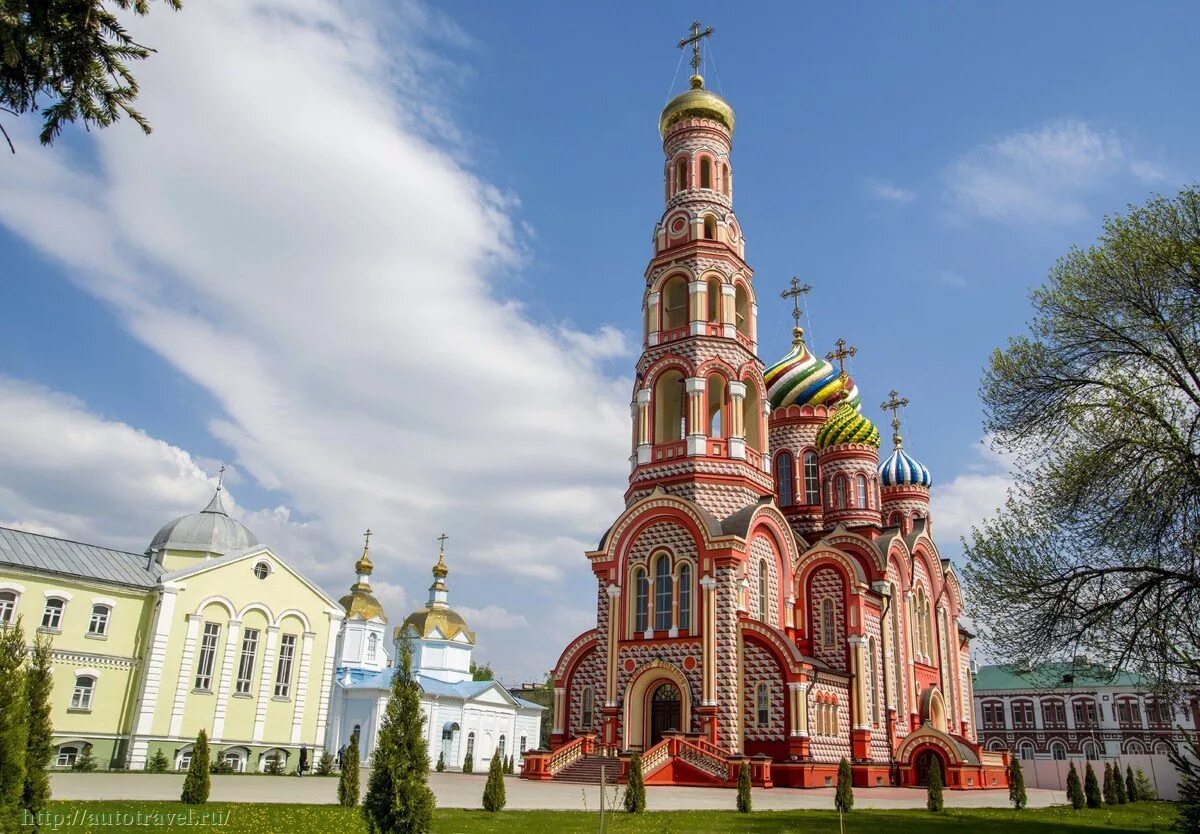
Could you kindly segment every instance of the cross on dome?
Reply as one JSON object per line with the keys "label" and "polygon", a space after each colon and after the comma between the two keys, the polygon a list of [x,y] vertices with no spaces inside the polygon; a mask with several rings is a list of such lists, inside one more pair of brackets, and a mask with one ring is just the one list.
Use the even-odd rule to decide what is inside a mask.
{"label": "cross on dome", "polygon": [[701,43],[704,38],[712,37],[716,29],[710,26],[701,31],[701,24],[697,21],[692,22],[690,36],[680,40],[677,48],[684,49],[690,44],[693,50],[693,55],[691,62],[694,76],[698,76],[702,62],[701,49]]}
{"label": "cross on dome", "polygon": [[803,337],[803,330],[800,325],[801,312],[799,306],[799,298],[813,289],[811,283],[800,284],[798,277],[794,276],[790,280],[790,289],[780,293],[780,297],[785,300],[789,298],[793,299],[793,309],[792,314],[794,322],[793,335],[793,344],[798,345]]}
{"label": "cross on dome", "polygon": [[885,411],[891,411],[893,416],[891,422],[893,430],[893,440],[895,448],[899,449],[902,445],[902,438],[900,434],[901,421],[899,415],[900,410],[909,404],[909,399],[900,396],[898,391],[894,389],[889,392],[888,400],[881,404],[881,409]]}
{"label": "cross on dome", "polygon": [[848,347],[846,342],[843,338],[839,338],[835,341],[836,349],[827,354],[826,359],[829,361],[837,361],[839,365],[840,376],[844,378],[847,376],[845,369],[845,359],[855,356],[857,352],[857,348],[853,345]]}

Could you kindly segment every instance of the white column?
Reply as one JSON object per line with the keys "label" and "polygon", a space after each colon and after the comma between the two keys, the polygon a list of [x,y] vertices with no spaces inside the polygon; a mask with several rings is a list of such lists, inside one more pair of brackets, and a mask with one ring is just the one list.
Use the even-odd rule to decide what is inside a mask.
{"label": "white column", "polygon": [[650,425],[649,406],[651,398],[651,391],[648,387],[637,390],[636,397],[636,403],[638,410],[638,443],[636,451],[636,461],[639,465],[651,462],[654,427]]}
{"label": "white column", "polygon": [[707,285],[705,281],[693,281],[688,284],[689,297],[688,301],[689,321],[689,335],[696,336],[704,333],[707,325],[707,317],[702,307],[705,303]]}
{"label": "white column", "polygon": [[233,673],[234,661],[240,649],[241,621],[231,620],[228,625],[228,631],[220,675],[212,731],[212,737],[214,741],[219,740],[222,736],[227,707],[231,678]]}
{"label": "white column", "polygon": [[606,689],[605,705],[609,707],[616,707],[616,689],[617,651],[618,637],[624,630],[624,624],[617,622],[619,607],[618,603],[621,591],[620,587],[614,583],[610,583],[606,589],[609,605],[608,619]]}
{"label": "white column", "polygon": [[707,454],[707,448],[708,416],[705,412],[703,396],[706,387],[704,378],[696,377],[691,377],[684,380],[685,386],[685,406],[689,431],[686,437],[686,448],[688,456],[702,456]]}
{"label": "white column", "polygon": [[151,631],[151,635],[142,676],[138,709],[134,725],[129,766],[132,770],[141,769],[145,766],[148,750],[148,743],[145,737],[151,733],[162,680],[162,673],[179,587],[172,585],[163,585],[159,590],[159,598]]}
{"label": "white column", "polygon": [[187,624],[187,632],[181,660],[180,668],[168,733],[171,736],[178,736],[182,729],[183,715],[193,670],[196,637],[204,618],[198,614],[190,614],[186,616]]}
{"label": "white column", "polygon": [[[744,412],[746,389],[745,383],[738,381],[731,381],[729,385],[730,405],[732,413],[730,437],[728,442],[729,458],[744,459],[746,446],[745,439],[745,417]],[[755,415],[751,419],[758,419]]]}
{"label": "white column", "polygon": [[[326,612],[329,622],[326,651],[321,682],[316,731],[318,744],[325,745],[327,726],[331,695],[335,684],[334,680],[336,656],[336,648],[343,618],[339,613],[330,610]],[[332,749],[336,750],[337,738],[332,743]]]}
{"label": "white column", "polygon": [[256,704],[255,720],[252,737],[253,743],[260,743],[264,734],[267,706],[273,691],[273,669],[276,646],[279,636],[279,626],[269,626],[267,630],[267,638],[260,673],[260,686]]}
{"label": "white column", "polygon": [[291,744],[300,744],[303,728],[303,721],[308,684],[313,640],[316,633],[305,631],[302,637],[302,647],[294,701],[293,720],[291,735]]}
{"label": "white column", "polygon": [[723,334],[724,338],[736,339],[736,312],[735,308],[736,300],[736,289],[732,284],[721,283],[722,307]]}

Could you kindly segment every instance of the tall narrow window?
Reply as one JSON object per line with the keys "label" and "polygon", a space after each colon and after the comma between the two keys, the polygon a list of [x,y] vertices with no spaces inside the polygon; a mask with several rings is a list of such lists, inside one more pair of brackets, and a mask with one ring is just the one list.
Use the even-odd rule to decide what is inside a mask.
{"label": "tall narrow window", "polygon": [[505,758],[506,740],[505,735],[501,734],[498,741],[497,753],[503,762]]}
{"label": "tall narrow window", "polygon": [[757,725],[760,727],[765,727],[769,725],[770,717],[770,697],[769,687],[766,682],[761,682],[757,685],[756,692],[756,711]]}
{"label": "tall narrow window", "polygon": [[215,660],[215,656],[221,628],[219,624],[205,622],[197,663],[194,688],[198,690],[211,690],[212,677]]}
{"label": "tall narrow window", "polygon": [[62,599],[52,598],[46,600],[41,627],[44,629],[56,631],[61,629],[62,617],[65,603]]}
{"label": "tall narrow window", "polygon": [[90,710],[93,696],[95,681],[93,676],[83,675],[76,678],[75,686],[72,693],[70,708],[74,710]]}
{"label": "tall narrow window", "polygon": [[758,568],[758,601],[759,617],[760,621],[766,622],[769,603],[768,598],[768,564],[766,560],[760,560]]}
{"label": "tall narrow window", "polygon": [[709,429],[709,438],[720,438],[725,436],[726,415],[728,411],[726,405],[728,397],[728,388],[726,378],[719,374],[712,374],[707,378],[706,383],[707,402]]}
{"label": "tall narrow window", "polygon": [[108,624],[111,610],[108,605],[97,604],[92,606],[92,611],[89,623],[88,634],[94,636],[104,636],[107,634]]}
{"label": "tall narrow window", "polygon": [[291,691],[291,677],[296,645],[296,636],[290,634],[282,636],[279,656],[277,664],[276,677],[273,695],[277,698],[289,698]]}
{"label": "tall narrow window", "polygon": [[834,646],[836,641],[836,629],[835,604],[833,598],[826,598],[821,602],[820,613],[820,642],[822,646],[828,648]]}
{"label": "tall narrow window", "polygon": [[821,504],[818,471],[817,455],[815,451],[805,451],[803,458],[805,497],[805,503],[810,506]]}
{"label": "tall narrow window", "polygon": [[792,506],[793,501],[793,476],[792,455],[787,452],[781,452],[776,458],[776,488],[780,507]]}
{"label": "tall narrow window", "polygon": [[715,218],[711,215],[705,215],[703,223],[703,235],[705,240],[717,240],[717,223]]}
{"label": "tall narrow window", "polygon": [[11,623],[15,615],[17,596],[15,592],[11,591],[0,592],[0,626],[7,625]]}
{"label": "tall narrow window", "polygon": [[648,627],[648,604],[649,584],[644,570],[638,568],[634,573],[635,597],[635,607],[634,630],[640,633],[646,631]]}
{"label": "tall narrow window", "polygon": [[367,643],[366,660],[373,663],[376,659],[378,648],[378,637],[375,633],[368,634]]}
{"label": "tall narrow window", "polygon": [[714,323],[719,322],[721,317],[720,313],[722,302],[721,282],[714,278],[707,281],[707,321]]}
{"label": "tall narrow window", "polygon": [[868,496],[868,489],[866,477],[860,474],[856,479],[856,506],[861,509],[869,507]]}
{"label": "tall narrow window", "polygon": [[876,645],[874,637],[870,637],[867,644],[868,658],[868,696],[869,710],[874,724],[878,725],[880,722],[878,696],[877,690],[878,684],[877,668]]}
{"label": "tall narrow window", "polygon": [[836,480],[836,509],[845,509],[847,505],[847,482],[845,476],[838,476]]}
{"label": "tall narrow window", "polygon": [[700,160],[700,188],[712,189],[712,163],[706,156]]}
{"label": "tall narrow window", "polygon": [[729,196],[731,192],[730,181],[731,177],[730,173],[730,169],[728,165],[725,165],[722,172],[723,176],[723,190],[725,195]]}
{"label": "tall narrow window", "polygon": [[581,698],[581,721],[582,727],[585,732],[589,730],[594,724],[594,691],[592,687],[583,687]]}
{"label": "tall narrow window", "polygon": [[665,554],[660,554],[655,561],[655,631],[665,631],[671,628],[672,610],[672,590],[670,558]]}
{"label": "tall narrow window", "polygon": [[237,677],[235,687],[235,693],[239,695],[247,695],[251,694],[252,679],[254,670],[260,633],[258,629],[244,629],[242,637],[242,642]]}
{"label": "tall narrow window", "polygon": [[690,564],[684,562],[679,568],[679,630],[684,631],[691,629],[691,618],[692,592],[691,588],[692,570]]}
{"label": "tall narrow window", "polygon": [[676,192],[684,191],[687,187],[687,166],[685,160],[679,160],[676,166]]}
{"label": "tall narrow window", "polygon": [[475,734],[474,732],[469,732],[467,739],[467,743],[465,757],[473,757],[474,750]]}

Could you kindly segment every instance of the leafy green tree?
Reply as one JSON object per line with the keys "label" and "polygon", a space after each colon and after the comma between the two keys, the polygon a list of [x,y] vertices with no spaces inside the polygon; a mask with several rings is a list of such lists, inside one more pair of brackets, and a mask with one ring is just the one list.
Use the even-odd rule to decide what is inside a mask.
{"label": "leafy green tree", "polygon": [[[1194,735],[1186,738],[1187,755],[1182,754],[1178,747],[1173,746],[1169,754],[1169,760],[1179,773],[1179,784],[1178,815],[1175,828],[1183,834],[1200,834],[1200,745]],[[1144,775],[1139,769],[1138,774],[1139,780],[1144,779]],[[1139,797],[1143,793],[1139,785]]]}
{"label": "leafy green tree", "polygon": [[940,759],[935,756],[931,759],[929,771],[927,794],[927,809],[931,812],[939,812],[944,808],[943,787],[943,782]]}
{"label": "leafy green tree", "polygon": [[502,810],[506,803],[505,785],[503,776],[504,768],[501,755],[493,755],[489,766],[489,770],[482,798],[482,806],[485,811],[494,812]]}
{"label": "leafy green tree", "polygon": [[1067,779],[1067,797],[1070,803],[1075,810],[1079,810],[1086,806],[1086,799],[1082,785],[1076,768],[1074,762],[1071,762]]}
{"label": "leafy green tree", "polygon": [[854,801],[852,775],[851,766],[847,759],[843,757],[839,763],[835,801],[835,809],[841,812],[848,812],[853,809]]}
{"label": "leafy green tree", "polygon": [[13,623],[0,629],[0,831],[22,831],[22,802],[24,789],[28,730],[28,700],[26,692],[25,643],[20,617]]}
{"label": "leafy green tree", "polygon": [[[0,109],[19,115],[40,110],[42,118],[41,143],[49,146],[67,123],[78,122],[88,129],[108,126],[127,115],[148,135],[151,131],[149,121],[132,106],[139,89],[127,63],[146,59],[154,50],[134,41],[124,26],[127,13],[146,15],[150,12],[151,0],[0,0]],[[181,0],[165,0],[166,4],[175,10],[181,9]],[[0,133],[7,134],[0,124]]]}
{"label": "leafy green tree", "polygon": [[210,791],[210,766],[207,736],[205,730],[201,729],[194,744],[187,775],[184,782],[180,801],[186,804],[203,804],[207,802]]}
{"label": "leafy green tree", "polygon": [[752,809],[752,792],[751,777],[749,763],[743,761],[740,766],[738,775],[737,788],[737,810],[741,813],[750,813]]}
{"label": "leafy green tree", "polygon": [[439,757],[436,764],[435,770],[438,772],[445,772],[445,756],[444,752],[439,753]]}
{"label": "leafy green tree", "polygon": [[489,681],[494,680],[494,673],[489,664],[480,665],[471,660],[470,667],[473,681]]}
{"label": "leafy green tree", "polygon": [[1119,763],[1113,763],[1113,773],[1114,791],[1117,804],[1126,804],[1129,800],[1127,795],[1125,783],[1120,770]]}
{"label": "leafy green tree", "polygon": [[1086,766],[1084,785],[1084,792],[1088,808],[1099,808],[1102,804],[1101,790],[1094,769],[1089,761]]}
{"label": "leafy green tree", "polygon": [[354,733],[343,753],[338,788],[338,803],[344,807],[356,807],[359,802],[360,785],[359,778],[359,764],[360,754],[358,733]]}
{"label": "leafy green tree", "polygon": [[38,635],[28,656],[26,670],[27,724],[27,741],[22,805],[28,815],[34,819],[43,810],[51,794],[48,772],[53,749],[51,710],[50,698],[53,685],[51,670],[51,642],[45,635]]}
{"label": "leafy green tree", "polygon": [[1009,772],[1009,796],[1010,802],[1017,811],[1026,808],[1027,798],[1023,776],[1023,772],[1019,757],[1013,756],[1010,763]]}
{"label": "leafy green tree", "polygon": [[147,773],[163,774],[168,772],[170,765],[168,760],[162,749],[158,748],[148,760],[145,767]]}
{"label": "leafy green tree", "polygon": [[1194,185],[1170,199],[1159,197],[1105,221],[1103,234],[1093,248],[1072,250],[1054,266],[1045,285],[1033,291],[1031,330],[992,355],[982,386],[986,428],[997,450],[1012,458],[1019,477],[1003,509],[974,529],[966,542],[965,586],[987,641],[1004,658],[1039,662],[1085,651],[1107,667],[1137,670],[1161,684],[1200,676],[1200,577],[1194,558],[1200,550],[1200,457],[1196,452],[1196,427],[1200,422],[1200,189]]}
{"label": "leafy green tree", "polygon": [[372,758],[372,767],[362,813],[370,834],[420,834],[431,830],[435,797],[427,784],[429,766],[428,749],[423,726],[424,720],[420,705],[420,688],[412,673],[412,645],[406,640],[399,644],[399,662],[393,676],[391,697],[387,706]]}
{"label": "leafy green tree", "polygon": [[1137,803],[1140,799],[1137,789],[1137,786],[1132,766],[1127,766],[1126,771],[1125,782],[1126,796],[1129,803]]}
{"label": "leafy green tree", "polygon": [[625,810],[630,813],[643,813],[646,809],[646,799],[641,756],[640,752],[635,751],[631,756],[628,768],[624,796]]}
{"label": "leafy green tree", "polygon": [[327,750],[322,753],[317,762],[314,773],[319,776],[328,776],[332,774],[334,769],[334,758],[331,752]]}

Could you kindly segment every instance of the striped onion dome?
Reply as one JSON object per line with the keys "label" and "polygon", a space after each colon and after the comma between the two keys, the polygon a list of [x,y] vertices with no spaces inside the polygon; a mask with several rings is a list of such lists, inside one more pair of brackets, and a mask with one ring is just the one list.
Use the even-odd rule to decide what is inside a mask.
{"label": "striped onion dome", "polygon": [[804,342],[802,328],[795,328],[792,348],[787,355],[765,371],[764,378],[772,410],[793,405],[815,405],[830,404],[835,396],[845,392],[846,398],[854,410],[861,410],[861,394],[851,377],[844,377],[827,361],[810,353]]}
{"label": "striped onion dome", "polygon": [[930,471],[923,465],[897,445],[893,452],[878,466],[882,487],[907,486],[921,486],[929,489],[932,481]]}
{"label": "striped onion dome", "polygon": [[835,445],[853,443],[870,445],[878,448],[880,444],[880,434],[877,428],[868,418],[861,414],[849,400],[842,400],[834,413],[821,427],[816,436],[816,443],[819,451]]}

